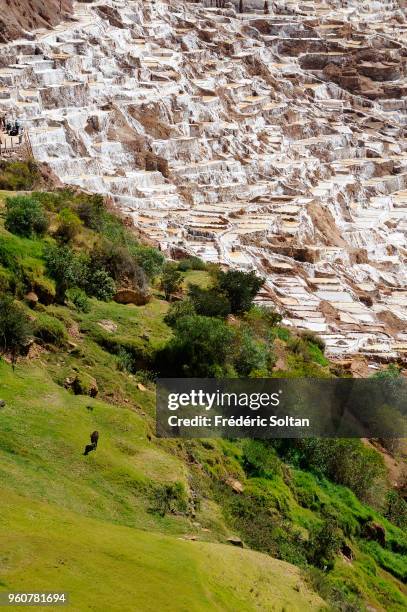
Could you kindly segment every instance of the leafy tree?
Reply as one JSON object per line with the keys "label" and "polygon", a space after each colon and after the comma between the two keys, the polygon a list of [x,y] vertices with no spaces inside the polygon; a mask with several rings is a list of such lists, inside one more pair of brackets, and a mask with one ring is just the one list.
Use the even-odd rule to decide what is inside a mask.
{"label": "leafy tree", "polygon": [[0,354],[11,353],[13,368],[19,355],[22,354],[27,346],[32,333],[32,329],[30,321],[20,306],[15,302],[11,296],[5,295],[0,298]]}
{"label": "leafy tree", "polygon": [[83,287],[86,283],[89,270],[86,260],[82,257],[75,254],[74,251],[67,246],[48,245],[45,250],[44,257],[48,273],[56,282],[56,298],[59,303],[64,303],[67,290],[74,287]]}
{"label": "leafy tree", "polygon": [[70,208],[65,208],[61,210],[58,216],[58,225],[57,234],[60,239],[64,242],[68,242],[72,240],[77,236],[80,231],[82,226],[82,222],[78,216]]}
{"label": "leafy tree", "polygon": [[171,297],[174,293],[180,289],[182,281],[182,275],[177,269],[177,265],[173,263],[167,263],[164,268],[161,280],[161,286],[165,294],[165,300],[170,301]]}
{"label": "leafy tree", "polygon": [[212,317],[226,317],[231,311],[231,307],[229,299],[215,288],[208,289],[204,289],[195,284],[190,284],[189,287],[188,295],[194,307],[197,314]]}
{"label": "leafy tree", "polygon": [[195,315],[193,316],[184,316],[178,320],[174,332],[174,336],[163,351],[158,356],[158,369],[163,373],[173,376],[202,377],[220,377],[228,373],[228,365],[234,332],[220,319],[206,317]]}
{"label": "leafy tree", "polygon": [[165,260],[163,254],[155,248],[142,245],[138,245],[130,249],[130,251],[138,265],[143,269],[148,278],[152,279],[161,273]]}
{"label": "leafy tree", "polygon": [[7,198],[6,203],[6,214],[5,225],[6,229],[12,233],[26,237],[30,237],[34,235],[41,235],[45,234],[48,228],[49,224],[44,208],[38,201],[31,197],[27,196],[15,196],[17,197]]}
{"label": "leafy tree", "polygon": [[219,290],[227,296],[230,301],[232,314],[237,314],[248,311],[252,305],[253,299],[264,284],[265,280],[261,278],[253,271],[248,273],[237,270],[228,270],[227,272],[219,271],[218,275],[217,284]]}

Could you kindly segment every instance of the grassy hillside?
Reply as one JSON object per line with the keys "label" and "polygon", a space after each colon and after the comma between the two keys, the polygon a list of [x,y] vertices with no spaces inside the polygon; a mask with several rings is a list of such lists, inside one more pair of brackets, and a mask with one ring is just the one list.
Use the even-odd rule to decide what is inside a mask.
{"label": "grassy hillside", "polygon": [[[371,609],[398,612],[407,608],[407,537],[401,526],[386,518],[385,483],[377,454],[358,441],[318,442],[317,455],[339,462],[348,456],[348,464],[341,463],[341,475],[314,461],[311,446],[280,445],[251,441],[159,440],[154,435],[156,357],[169,347],[179,349],[179,331],[166,315],[181,316],[179,306],[169,308],[157,279],[163,274],[159,256],[138,245],[117,219],[99,210],[99,202],[65,193],[41,195],[50,226],[44,235],[23,236],[8,231],[0,217],[0,293],[14,296],[16,306],[30,322],[34,342],[13,368],[6,350],[0,362],[0,398],[6,402],[0,410],[0,590],[61,590],[70,592],[73,610],[268,610],[283,611],[332,609],[350,612]],[[149,299],[142,307],[94,297],[95,288],[88,281],[76,302],[68,289],[64,298],[58,300],[58,279],[48,269],[45,254],[50,245],[59,244],[62,220],[67,234],[67,215],[60,217],[62,208],[94,214],[94,204],[100,216],[79,224],[67,243],[78,260],[88,256],[103,243],[105,261],[116,243],[127,246],[120,259],[139,280],[141,274],[127,262],[129,253],[149,278]],[[252,307],[227,323],[216,323],[235,330],[232,349],[247,361],[251,375],[290,376],[335,376],[337,368],[325,358],[319,339],[282,328],[276,315]],[[178,292],[187,291],[190,282],[204,290],[211,287],[216,269],[191,269],[190,262],[182,262]],[[93,430],[101,434],[97,450],[84,457],[83,451]],[[367,535],[372,525],[379,525],[385,536],[384,543]],[[230,355],[216,365],[236,374]],[[244,549],[227,542],[230,536],[242,538]],[[361,488],[359,474],[361,470],[372,476]],[[35,292],[40,300],[34,301],[27,293]],[[185,298],[180,307],[192,308]],[[109,273],[116,274],[109,259]],[[255,352],[257,361],[248,359]]]}
{"label": "grassy hillside", "polygon": [[[298,569],[260,554],[221,544],[185,541],[180,538],[198,531],[185,517],[172,516],[161,519],[148,511],[148,489],[159,483],[174,480],[185,481],[185,466],[173,456],[147,443],[143,419],[130,409],[119,409],[100,401],[94,403],[93,412],[87,411],[87,398],[73,396],[56,385],[40,366],[19,365],[14,373],[3,362],[0,373],[0,391],[7,404],[0,414],[1,444],[1,536],[0,584],[2,590],[45,589],[63,590],[71,593],[71,604],[75,610],[132,610],[204,610],[267,609],[316,610],[323,602],[305,586]],[[96,426],[102,433],[100,447],[95,455],[85,458],[81,454],[89,433]]]}

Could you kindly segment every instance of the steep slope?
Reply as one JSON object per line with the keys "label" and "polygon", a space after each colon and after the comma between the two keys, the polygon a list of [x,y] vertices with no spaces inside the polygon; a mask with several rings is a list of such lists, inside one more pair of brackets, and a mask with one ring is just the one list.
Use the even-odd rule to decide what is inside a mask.
{"label": "steep slope", "polygon": [[[183,520],[167,519],[156,525],[143,504],[142,486],[147,487],[149,475],[167,482],[170,478],[183,478],[183,466],[163,450],[148,448],[142,419],[131,411],[96,402],[92,413],[86,410],[87,398],[75,398],[56,386],[40,367],[18,366],[15,375],[3,362],[0,366],[0,393],[8,405],[0,414],[0,438],[1,536],[0,584],[2,590],[16,591],[30,588],[70,592],[70,604],[76,610],[179,610],[269,610],[273,609],[318,610],[324,602],[305,585],[298,569],[291,565],[248,550],[240,550],[225,544],[182,541],[181,534],[193,527]],[[100,456],[88,462],[81,455],[83,444],[94,426],[101,430]],[[172,537],[158,532],[175,532]],[[132,524],[139,528],[119,526]]]}
{"label": "steep slope", "polygon": [[[368,605],[381,612],[400,612],[406,608],[407,542],[403,528],[407,519],[407,506],[400,496],[396,515],[385,500],[386,481],[380,455],[357,440],[313,441],[302,447],[252,441],[206,440],[162,440],[154,435],[156,355],[179,334],[167,314],[188,303],[176,302],[170,308],[156,282],[145,305],[115,303],[104,294],[95,297],[92,286],[60,297],[61,276],[55,276],[54,261],[64,254],[63,268],[75,273],[66,253],[76,254],[81,283],[92,254],[98,253],[98,268],[91,267],[92,276],[106,270],[103,254],[114,255],[131,270],[129,258],[149,254],[149,265],[161,255],[135,242],[134,234],[97,196],[65,190],[14,197],[15,209],[9,201],[5,212],[0,192],[0,318],[2,342],[9,311],[31,320],[30,338],[13,370],[10,353],[0,360],[0,499],[2,547],[0,558],[0,590],[55,586],[72,592],[77,610],[100,609],[102,599],[109,609],[134,610],[134,598],[139,596],[143,609],[151,610],[151,600],[165,609],[224,609],[229,610],[318,609],[323,603],[311,588],[337,609],[364,610]],[[200,318],[239,332],[247,345],[246,356],[237,343],[231,345],[233,355],[239,348],[239,362],[248,357],[254,376],[265,375],[251,359],[263,347],[268,357],[266,375],[330,377],[339,371],[323,354],[323,344],[314,334],[302,335],[283,327],[275,312],[253,307],[246,313],[223,321],[213,316]],[[184,288],[190,281],[201,287],[212,286],[215,266],[181,272]],[[24,236],[28,211],[46,212],[48,222],[41,235]],[[92,431],[99,431],[98,448],[84,457],[83,451]],[[12,185],[16,166],[10,162],[6,174]],[[98,587],[89,595],[89,575]],[[168,586],[155,595],[159,581]],[[209,359],[208,352],[200,351],[199,360]],[[363,503],[352,491],[375,505]],[[50,246],[54,259],[49,267]],[[17,223],[19,209],[23,226]],[[51,575],[54,585],[45,584]]]}
{"label": "steep slope", "polygon": [[270,3],[270,14],[265,16],[258,2],[247,2],[245,14],[236,13],[230,6],[218,10],[214,2],[109,0],[75,5],[75,23],[61,23],[54,31],[22,44],[10,44],[2,49],[8,68],[0,72],[0,109],[25,121],[36,158],[48,162],[62,181],[110,195],[138,227],[170,254],[195,253],[207,260],[244,269],[254,267],[268,278],[259,301],[278,304],[290,324],[323,334],[329,354],[341,356],[362,353],[373,360],[403,359],[406,353],[406,164],[405,113],[406,63],[405,18],[400,1],[388,0],[380,4],[353,0],[345,6],[340,2]]}
{"label": "steep slope", "polygon": [[41,28],[48,28],[56,25],[63,19],[67,18],[72,13],[72,0],[49,0],[45,3],[40,0],[0,0],[0,42],[4,43],[8,41],[26,36],[30,31]]}

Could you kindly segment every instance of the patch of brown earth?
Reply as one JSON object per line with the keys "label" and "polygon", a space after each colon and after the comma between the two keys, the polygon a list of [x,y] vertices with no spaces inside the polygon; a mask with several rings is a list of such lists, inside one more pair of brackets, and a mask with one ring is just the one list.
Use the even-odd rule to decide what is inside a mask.
{"label": "patch of brown earth", "polygon": [[66,19],[72,15],[72,0],[48,0],[45,3],[40,0],[0,0],[0,43],[4,43],[25,36],[27,32],[40,28],[47,28],[55,26],[62,20]]}

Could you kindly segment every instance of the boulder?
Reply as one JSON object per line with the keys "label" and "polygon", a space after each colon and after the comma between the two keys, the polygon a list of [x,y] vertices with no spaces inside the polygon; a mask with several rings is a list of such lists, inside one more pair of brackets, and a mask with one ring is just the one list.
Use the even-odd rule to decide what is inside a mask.
{"label": "boulder", "polygon": [[352,561],[354,557],[353,552],[351,548],[348,544],[344,543],[343,542],[341,549],[342,554],[349,560]]}
{"label": "boulder", "polygon": [[6,405],[6,404],[5,400],[0,400],[0,408],[4,408]]}
{"label": "boulder", "polygon": [[147,304],[151,299],[151,295],[141,290],[129,289],[119,289],[113,299],[118,303],[123,304],[133,304],[137,306],[141,306]]}
{"label": "boulder", "polygon": [[373,522],[368,522],[365,526],[363,532],[363,536],[368,540],[375,541],[379,543],[380,545],[384,547],[386,543],[386,534],[385,530],[382,526],[377,523]]}
{"label": "boulder", "polygon": [[117,324],[112,321],[107,319],[104,319],[97,322],[97,323],[101,328],[110,333],[112,333],[116,332],[118,327]]}
{"label": "boulder", "polygon": [[227,538],[227,542],[232,545],[238,547],[243,548],[244,546],[244,545],[241,539],[235,536],[234,536]]}
{"label": "boulder", "polygon": [[244,489],[244,488],[243,484],[239,481],[231,477],[228,477],[225,482],[234,492],[241,494],[239,493],[243,493]]}
{"label": "boulder", "polygon": [[38,296],[35,292],[31,291],[32,292],[27,293],[25,297],[25,299],[30,307],[31,308],[35,308],[39,300]]}
{"label": "boulder", "polygon": [[64,387],[68,389],[71,388],[75,395],[87,395],[91,397],[96,397],[98,393],[98,388],[97,383],[95,379],[89,375],[85,373],[79,373],[72,377],[67,377],[64,382]]}

